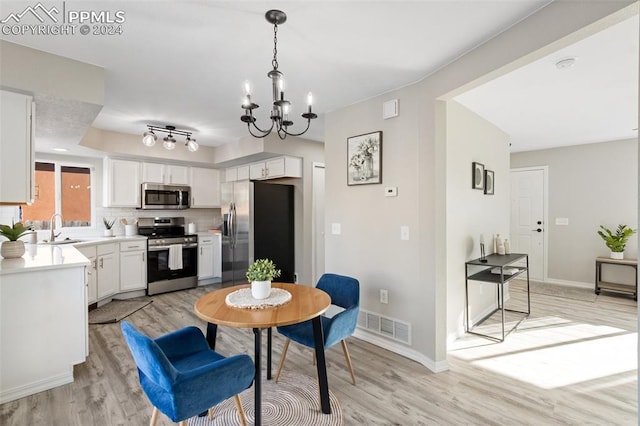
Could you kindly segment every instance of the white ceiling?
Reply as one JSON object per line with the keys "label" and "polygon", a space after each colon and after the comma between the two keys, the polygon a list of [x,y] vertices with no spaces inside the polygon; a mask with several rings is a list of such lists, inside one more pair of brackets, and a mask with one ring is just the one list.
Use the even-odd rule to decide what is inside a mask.
{"label": "white ceiling", "polygon": [[[287,82],[287,96],[294,104],[293,117],[303,112],[307,91],[313,91],[315,100],[314,109],[320,116],[305,137],[323,141],[322,114],[343,107],[419,80],[548,4],[551,0],[501,0],[379,1],[291,1],[287,2],[255,1],[222,2],[218,1],[68,1],[64,4],[67,10],[124,11],[126,20],[122,25],[123,35],[28,36],[0,36],[4,39],[48,52],[104,67],[106,71],[105,105],[92,124],[98,128],[140,135],[148,124],[171,124],[194,131],[199,143],[214,146],[233,141],[247,134],[245,125],[240,122],[243,80],[250,80],[254,87],[253,100],[260,105],[258,123],[265,125],[271,96],[267,73],[270,69],[273,44],[272,26],[263,19],[265,11],[275,8],[286,11],[289,20],[278,31],[278,60]],[[577,132],[586,124],[597,120],[581,118],[578,125],[571,119],[571,134],[559,128],[561,120],[551,120],[530,111],[535,106],[554,117],[576,108],[546,101],[540,86],[553,76],[562,75],[553,68],[554,58],[549,58],[546,73],[543,61],[524,68],[459,97],[459,101],[495,123],[513,137],[514,147],[521,140],[539,143],[557,139],[582,138]],[[589,102],[611,105],[616,103],[601,100],[620,79],[626,85],[629,75],[613,78],[611,69],[603,69],[602,58],[590,59],[590,49],[613,56],[627,56],[635,73],[634,87],[617,88],[637,99],[637,16],[634,48],[628,41],[629,29],[619,31],[608,40],[566,53],[578,56],[576,66],[566,71],[565,76],[580,73],[599,65],[594,74],[604,82],[580,78],[590,81],[588,89],[573,89],[582,94],[592,94],[587,99],[570,96],[584,110],[590,109]],[[0,2],[0,19],[22,10],[33,2]],[[554,136],[524,133],[550,129]],[[297,118],[293,131],[302,126],[302,118]],[[617,129],[630,126],[616,121]],[[557,82],[551,93],[560,93]],[[46,2],[47,6],[63,2]]]}
{"label": "white ceiling", "polygon": [[[608,141],[637,137],[638,120],[639,18],[635,16],[532,63],[465,93],[454,99],[496,125],[510,136],[512,152],[535,150],[553,147]],[[567,58],[575,58],[574,65],[568,68],[557,69],[556,62]]]}

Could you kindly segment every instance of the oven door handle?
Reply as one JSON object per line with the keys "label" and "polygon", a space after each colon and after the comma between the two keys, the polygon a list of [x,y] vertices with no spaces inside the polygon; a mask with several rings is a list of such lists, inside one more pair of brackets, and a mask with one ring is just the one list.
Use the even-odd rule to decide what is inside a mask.
{"label": "oven door handle", "polygon": [[[169,249],[170,245],[165,245],[167,246],[157,246],[149,247],[148,250],[150,252],[160,251]],[[196,243],[192,243],[190,244],[186,244],[182,245],[183,249],[194,248],[195,248],[199,245]]]}

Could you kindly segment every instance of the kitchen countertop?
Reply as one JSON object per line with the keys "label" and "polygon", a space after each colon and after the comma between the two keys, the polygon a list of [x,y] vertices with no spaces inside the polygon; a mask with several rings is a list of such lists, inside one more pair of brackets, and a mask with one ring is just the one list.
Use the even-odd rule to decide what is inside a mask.
{"label": "kitchen countertop", "polygon": [[99,244],[116,243],[127,241],[145,241],[147,237],[138,235],[132,236],[124,236],[105,237],[97,236],[93,237],[69,238],[78,242],[63,244],[50,244],[46,243],[30,244],[25,244],[25,253],[21,258],[13,259],[4,259],[0,258],[0,275],[58,268],[67,268],[90,264],[89,260],[79,251],[75,248]]}
{"label": "kitchen countertop", "polygon": [[72,244],[64,245],[25,244],[25,254],[20,258],[0,260],[0,275],[29,272],[33,271],[50,269],[69,268],[90,265],[89,260],[78,251]]}

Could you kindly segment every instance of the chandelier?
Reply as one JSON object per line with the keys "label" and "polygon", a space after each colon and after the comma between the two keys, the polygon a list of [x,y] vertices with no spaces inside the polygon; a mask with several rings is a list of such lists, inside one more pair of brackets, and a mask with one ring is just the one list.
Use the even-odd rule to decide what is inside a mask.
{"label": "chandelier", "polygon": [[272,80],[273,106],[270,114],[271,124],[269,128],[264,130],[256,125],[256,119],[253,115],[253,110],[260,107],[251,101],[251,86],[249,82],[245,82],[245,97],[242,107],[245,112],[241,117],[241,121],[247,124],[248,130],[251,135],[257,138],[263,138],[268,135],[275,129],[280,139],[284,140],[287,135],[292,136],[300,136],[307,132],[309,128],[311,120],[317,118],[316,114],[312,112],[312,94],[309,92],[307,99],[308,107],[308,111],[300,115],[307,120],[306,128],[301,133],[293,133],[288,130],[289,126],[293,126],[293,121],[289,120],[289,113],[291,106],[291,102],[285,99],[283,74],[278,70],[277,49],[277,37],[278,25],[286,22],[287,17],[285,13],[279,10],[269,10],[265,15],[266,20],[270,23],[274,25],[274,43],[272,65],[273,69],[266,75]]}
{"label": "chandelier", "polygon": [[189,151],[194,152],[198,150],[199,146],[195,139],[191,138],[192,132],[185,131],[176,129],[175,126],[168,125],[164,127],[160,127],[151,125],[147,125],[148,131],[144,132],[142,141],[145,146],[150,147],[155,145],[157,138],[156,132],[168,133],[168,135],[163,138],[163,147],[168,150],[172,150],[175,149],[176,143],[176,139],[174,138],[174,134],[182,136],[186,136],[185,145]]}

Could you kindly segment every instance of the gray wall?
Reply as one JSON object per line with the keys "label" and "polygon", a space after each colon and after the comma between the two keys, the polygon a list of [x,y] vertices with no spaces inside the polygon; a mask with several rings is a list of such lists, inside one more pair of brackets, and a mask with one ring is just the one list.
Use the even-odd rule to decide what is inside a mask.
{"label": "gray wall", "polygon": [[[447,165],[446,107],[443,102],[466,90],[529,61],[537,59],[596,31],[596,21],[620,11],[616,19],[633,12],[628,9],[621,11],[632,2],[553,2],[533,15],[419,82],[329,113],[325,117],[326,209],[326,270],[356,276],[361,282],[362,307],[412,323],[412,348],[407,348],[395,343],[379,343],[420,362],[436,372],[446,368],[447,312]],[[383,130],[383,184],[351,187],[346,184],[347,169],[346,138],[377,130]],[[382,104],[389,99],[400,99],[400,116],[389,120],[382,120]],[[410,226],[410,241],[399,241],[399,225]],[[389,305],[381,305],[378,300],[379,288],[389,289]],[[384,197],[385,186],[398,186],[397,198]],[[330,235],[331,223],[341,223],[342,235]],[[394,72],[393,64],[389,64],[390,72]]]}
{"label": "gray wall", "polygon": [[[486,254],[493,253],[492,235],[499,233],[503,235],[508,234],[510,220],[509,197],[509,167],[508,136],[496,127],[463,106],[451,100],[447,104],[447,216],[447,325],[448,343],[464,333],[465,286],[465,262],[480,256],[479,240],[480,234],[484,235]],[[495,307],[496,295],[496,285],[470,282],[469,291],[470,316],[474,322],[478,320]],[[472,189],[471,168],[474,161],[484,164],[486,169],[494,171],[496,181],[494,195],[489,195],[480,190]]]}
{"label": "gray wall", "polygon": [[[635,229],[638,221],[637,207],[638,191],[638,139],[625,140],[511,154],[511,168],[548,165],[548,224],[546,228],[548,235],[548,279],[593,285],[594,276],[594,258],[598,256],[609,256],[609,251],[602,240],[596,233],[600,224],[613,229],[619,224],[625,224]],[[625,256],[637,259],[637,238],[633,236],[628,243]],[[569,218],[569,226],[555,225],[555,218]]]}

